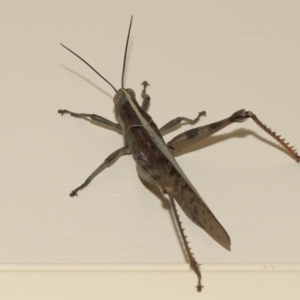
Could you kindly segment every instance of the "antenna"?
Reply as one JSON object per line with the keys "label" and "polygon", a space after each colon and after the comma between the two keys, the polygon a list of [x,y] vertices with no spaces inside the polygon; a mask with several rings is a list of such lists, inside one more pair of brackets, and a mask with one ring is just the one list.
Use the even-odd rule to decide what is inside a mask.
{"label": "antenna", "polygon": [[123,89],[124,87],[124,75],[125,71],[126,59],[128,44],[130,35],[131,28],[133,17],[132,15],[131,17],[130,24],[127,38],[125,50],[123,65],[122,76],[121,85]]}
{"label": "antenna", "polygon": [[96,73],[105,81],[113,88],[116,93],[117,93],[117,91],[115,87],[105,78],[95,69],[86,61],[73,51],[68,48],[62,44],[59,44],[76,56],[87,65]]}

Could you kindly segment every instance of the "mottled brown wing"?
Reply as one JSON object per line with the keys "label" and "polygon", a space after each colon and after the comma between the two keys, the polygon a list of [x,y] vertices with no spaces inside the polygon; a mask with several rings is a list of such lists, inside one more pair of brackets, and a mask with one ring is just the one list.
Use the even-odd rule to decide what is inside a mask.
{"label": "mottled brown wing", "polygon": [[209,208],[199,194],[195,192],[193,188],[178,174],[180,176],[175,176],[173,185],[172,190],[172,195],[185,213],[193,222],[202,228],[216,241],[221,245],[228,250],[230,250],[231,241],[229,236],[226,231],[213,214]]}
{"label": "mottled brown wing", "polygon": [[[145,127],[132,127],[127,131],[128,139],[132,144],[131,149],[139,153],[137,161],[136,161],[140,168],[144,168],[144,173],[142,177],[147,173],[147,177],[146,181],[153,183],[154,182],[169,194],[174,197],[187,216],[196,224],[202,228],[214,239],[225,248],[230,250],[230,237],[200,196],[188,180],[179,166],[176,167],[177,162],[174,160],[172,164],[173,157],[167,158],[161,149],[161,147],[166,147],[166,145],[160,145],[160,147],[153,141]],[[152,122],[151,124],[155,130],[159,133],[156,125]],[[142,170],[138,170],[139,174],[142,175]]]}

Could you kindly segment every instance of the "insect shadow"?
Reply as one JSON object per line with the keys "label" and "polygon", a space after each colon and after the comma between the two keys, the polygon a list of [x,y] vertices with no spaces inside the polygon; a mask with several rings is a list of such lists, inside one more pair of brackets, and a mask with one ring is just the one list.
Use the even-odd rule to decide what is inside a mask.
{"label": "insect shadow", "polygon": [[255,131],[249,129],[239,128],[228,133],[212,136],[185,150],[179,153],[177,156],[178,157],[182,155],[203,149],[222,142],[227,141],[234,138],[245,138],[248,136],[252,136],[264,143],[275,148],[279,150],[283,153],[289,156],[290,156],[285,150],[285,149],[269,140],[256,133]]}

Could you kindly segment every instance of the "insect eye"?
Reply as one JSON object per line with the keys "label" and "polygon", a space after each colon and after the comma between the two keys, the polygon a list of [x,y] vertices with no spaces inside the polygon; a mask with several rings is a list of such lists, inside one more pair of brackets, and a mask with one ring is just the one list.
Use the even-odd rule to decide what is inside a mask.
{"label": "insect eye", "polygon": [[116,105],[121,99],[122,97],[122,92],[118,91],[114,97],[114,99],[113,100]]}
{"label": "insect eye", "polygon": [[134,98],[135,96],[135,92],[131,89],[129,88],[125,90]]}

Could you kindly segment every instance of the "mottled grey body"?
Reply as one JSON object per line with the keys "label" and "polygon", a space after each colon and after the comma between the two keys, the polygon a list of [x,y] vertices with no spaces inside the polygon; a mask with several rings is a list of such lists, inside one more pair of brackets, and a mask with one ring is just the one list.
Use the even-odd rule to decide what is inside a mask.
{"label": "mottled grey body", "polygon": [[[230,240],[229,236],[225,230],[215,217],[198,193],[182,170],[173,156],[172,149],[166,145],[158,128],[150,116],[137,103],[134,92],[130,89],[120,89],[114,98],[117,118],[123,128],[126,144],[130,149],[137,166],[137,170],[141,178],[146,181],[159,187],[162,191],[170,196],[173,196],[186,214],[191,220],[203,229],[226,249],[230,249]],[[191,138],[187,137],[188,141]]]}

